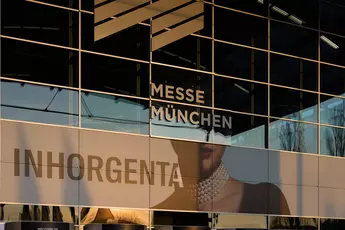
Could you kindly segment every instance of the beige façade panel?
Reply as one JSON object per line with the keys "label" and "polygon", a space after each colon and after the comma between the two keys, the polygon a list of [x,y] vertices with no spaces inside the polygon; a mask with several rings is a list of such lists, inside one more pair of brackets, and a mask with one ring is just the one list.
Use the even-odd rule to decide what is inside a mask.
{"label": "beige fa\u00e7ade panel", "polygon": [[345,189],[345,179],[344,181],[345,173],[345,158],[337,158],[321,156],[319,158],[319,186],[322,187],[336,188]]}
{"label": "beige fa\u00e7ade panel", "polygon": [[80,148],[81,156],[85,159],[85,163],[81,170],[84,170],[85,176],[81,179],[79,184],[80,188],[80,205],[85,206],[122,207],[135,208],[149,208],[149,190],[150,180],[152,177],[150,172],[151,162],[149,156],[149,137],[134,135],[129,135],[88,130],[80,130]]}
{"label": "beige fa\u00e7ade panel", "polygon": [[271,183],[292,185],[317,186],[318,184],[318,156],[305,154],[291,153],[280,151],[269,151],[269,182]]}
{"label": "beige fa\u00e7ade panel", "polygon": [[[44,165],[50,165],[56,163],[66,168],[68,164],[68,157],[72,154],[79,154],[79,143],[78,141],[79,137],[77,129],[34,124],[11,121],[1,121],[1,162],[21,163],[25,163],[25,156],[32,155],[33,157],[34,163]],[[16,150],[19,157],[15,160]],[[69,166],[78,166],[75,164],[69,164]],[[39,156],[42,157],[40,163]],[[76,161],[72,162],[76,163]]]}
{"label": "beige fa\u00e7ade panel", "polygon": [[343,189],[329,188],[320,187],[319,190],[319,216],[335,218],[345,218],[345,190]]}
{"label": "beige fa\u00e7ade panel", "polygon": [[[78,180],[67,175],[79,175],[79,168],[56,167],[52,167],[40,165],[36,166],[37,172],[30,164],[18,164],[3,162],[1,164],[1,189],[0,202],[9,203],[29,203],[38,204],[71,205],[78,205]],[[52,178],[47,177],[50,168],[52,173]],[[59,178],[59,174],[63,176]],[[21,172],[18,174],[15,172]]]}
{"label": "beige fa\u00e7ade panel", "polygon": [[[140,181],[145,181],[145,175],[138,173],[134,173],[127,171],[126,172],[120,171],[119,172],[100,170],[100,174],[103,179],[99,180],[95,175],[92,180],[88,177],[83,177],[79,183],[79,205],[83,206],[100,207],[105,207],[142,208],[149,209],[149,183],[143,183]],[[86,173],[89,169],[85,169]]]}
{"label": "beige fa\u00e7ade panel", "polygon": [[[288,215],[288,214],[292,215],[301,216],[318,216],[318,187],[287,185],[282,184],[278,185],[275,185],[280,189],[286,200],[290,213],[284,213],[284,215]],[[272,211],[272,207],[275,206],[277,202],[281,202],[281,206],[283,206],[283,202],[278,200],[277,197],[271,195],[269,190],[269,213],[275,214]]]}
{"label": "beige fa\u00e7ade panel", "polygon": [[70,128],[34,124],[12,121],[5,121],[1,120],[1,166],[0,170],[1,174],[1,191],[0,200],[4,202],[25,203],[59,204],[62,205],[76,205],[78,200],[78,179],[79,173],[77,156],[79,151],[78,136],[78,130]]}
{"label": "beige fa\u00e7ade panel", "polygon": [[[198,183],[198,178],[191,178],[185,177],[181,178],[182,183],[177,183],[179,182],[175,180],[169,175],[164,175],[161,178],[160,175],[156,175],[166,182],[164,186],[162,185],[150,185],[150,208],[161,210],[173,210],[180,211],[178,210],[199,211],[211,211],[212,207],[212,203],[208,201],[209,205],[206,207],[199,207],[197,201],[197,191],[192,188],[196,187],[190,187]],[[212,187],[212,183],[210,186]]]}
{"label": "beige fa\u00e7ade panel", "polygon": [[149,137],[142,136],[121,134],[104,132],[89,130],[80,130],[80,154],[85,159],[84,166],[85,168],[97,170],[111,170],[130,171],[136,173],[140,173],[140,171],[145,169],[149,170],[150,166],[149,151]]}
{"label": "beige fa\u00e7ade panel", "polygon": [[[222,157],[222,161],[224,165],[227,169],[230,175],[235,179],[244,182],[260,183],[264,182],[268,182],[268,150],[265,150],[249,148],[231,146],[227,146]],[[213,160],[216,161],[216,159]]]}

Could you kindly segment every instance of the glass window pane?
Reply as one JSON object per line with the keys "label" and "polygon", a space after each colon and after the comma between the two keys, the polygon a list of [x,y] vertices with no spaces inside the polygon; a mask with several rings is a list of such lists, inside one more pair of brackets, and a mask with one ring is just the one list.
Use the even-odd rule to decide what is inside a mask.
{"label": "glass window pane", "polygon": [[345,38],[344,38],[337,36],[324,33],[321,33],[320,42],[320,48],[321,58],[320,56],[321,61],[339,65],[345,66]]}
{"label": "glass window pane", "polygon": [[247,147],[260,148],[267,148],[268,134],[267,124],[268,122],[268,118],[251,115],[247,115],[236,113],[232,113],[224,111],[215,111],[215,113],[223,117],[231,117],[231,129],[219,128],[215,129],[213,136],[214,136],[214,143],[219,144]]}
{"label": "glass window pane", "polygon": [[268,20],[263,18],[245,14],[219,7],[215,7],[215,29],[215,39],[217,39],[241,44],[266,49],[268,40],[267,38],[268,34]]}
{"label": "glass window pane", "polygon": [[[52,206],[34,205],[18,204],[14,204],[2,203],[0,209],[0,213],[2,210],[4,215],[3,220],[9,222],[26,221],[29,217],[31,220],[27,226],[21,226],[24,228],[36,228],[34,227],[41,228],[51,227],[64,228],[69,228],[74,226],[65,225],[62,223],[67,223],[78,224],[78,207],[72,206]],[[44,223],[54,223],[59,225],[52,225],[50,226],[44,225]],[[37,223],[36,226],[29,225],[32,223]],[[43,222],[43,226],[39,226],[40,222]]]}
{"label": "glass window pane", "polygon": [[304,28],[299,26],[296,26],[285,23],[278,22],[271,20],[271,50],[284,53],[306,58],[317,60],[318,56],[318,32],[313,30]]}
{"label": "glass window pane", "polygon": [[321,92],[322,92],[339,96],[344,94],[345,92],[345,68],[341,68],[329,65],[321,64],[320,69],[320,82]]}
{"label": "glass window pane", "polygon": [[341,219],[321,219],[320,224],[320,230],[329,230],[344,229],[345,227],[345,220]]}
{"label": "glass window pane", "polygon": [[[151,218],[149,210],[143,210],[116,208],[109,208],[91,207],[93,208],[87,207],[80,207],[79,209],[80,213],[80,217],[81,225],[85,225],[82,227],[85,229],[92,229],[96,226],[92,226],[92,224],[120,224],[122,228],[128,224],[128,228],[133,229],[145,229],[144,226],[148,228],[151,224]],[[114,228],[119,227],[115,225]]]}
{"label": "glass window pane", "polygon": [[94,54],[82,52],[82,88],[107,92],[144,97],[148,97],[149,85],[149,65],[145,63],[137,62]]}
{"label": "glass window pane", "polygon": [[270,223],[269,229],[298,229],[313,230],[317,230],[318,228],[318,219],[316,218],[308,218],[290,217],[270,217]]}
{"label": "glass window pane", "polygon": [[212,40],[191,35],[186,37],[153,51],[153,61],[162,63],[184,67],[194,69],[205,71],[212,72]]}
{"label": "glass window pane", "polygon": [[212,79],[211,75],[206,74],[198,72],[168,67],[157,65],[152,65],[152,72],[151,96],[156,99],[185,103],[204,106],[212,106]]}
{"label": "glass window pane", "polygon": [[78,91],[75,91],[67,89],[52,87],[1,80],[1,117],[5,119],[29,121],[34,122],[45,123],[78,127]]}
{"label": "glass window pane", "polygon": [[281,117],[289,119],[296,120],[312,122],[317,122],[317,108],[318,98],[317,94],[301,91],[283,88],[271,86],[270,91],[270,106],[271,116],[277,117]]}
{"label": "glass window pane", "polygon": [[[342,128],[321,126],[320,129],[320,153],[324,155],[343,157],[345,156],[345,131],[344,127]],[[342,120],[344,120],[344,117],[342,117]]]}
{"label": "glass window pane", "polygon": [[291,151],[295,152],[312,153],[317,153],[317,142],[318,138],[317,131],[318,133],[317,125],[308,124],[304,123],[271,119],[270,126],[270,133],[269,148],[275,150]]}
{"label": "glass window pane", "polygon": [[239,78],[264,82],[267,82],[267,72],[268,60],[267,53],[265,52],[255,50],[227,44],[220,42],[215,42],[215,72],[219,74],[236,77]]}
{"label": "glass window pane", "polygon": [[332,97],[328,96],[321,95],[320,114],[321,123],[328,124],[334,126],[339,126],[341,127],[345,126],[345,119],[344,115],[345,109],[344,105],[345,101],[345,98]]}
{"label": "glass window pane", "polygon": [[157,136],[191,140],[207,142],[213,143],[213,135],[212,131],[213,121],[218,126],[223,125],[228,128],[231,118],[227,117],[217,117],[217,119],[211,119],[213,118],[211,109],[207,109],[189,106],[180,105],[174,104],[170,104],[163,102],[157,102],[153,101],[151,110],[152,128],[152,135]]}
{"label": "glass window pane", "polygon": [[316,29],[318,29],[318,23],[319,13],[318,0],[302,0],[304,1],[296,0],[285,0],[275,1],[271,0],[270,9],[270,16],[273,18],[291,23],[293,24],[300,25]]}
{"label": "glass window pane", "polygon": [[[268,8],[269,0],[253,0],[239,1],[219,0],[213,0],[216,6],[217,5],[222,6],[234,9],[252,13],[260,15],[267,16],[268,12]],[[213,1],[211,0],[205,0],[211,2]]]}
{"label": "glass window pane", "polygon": [[345,5],[344,1],[340,0],[321,0],[320,3],[320,29],[323,31],[334,33],[334,34],[345,35],[345,30],[342,23],[341,22],[345,21]]}
{"label": "glass window pane", "polygon": [[235,111],[267,115],[267,101],[268,89],[267,85],[256,83],[247,82],[223,77],[215,76],[214,81],[215,86],[214,87],[215,107],[227,109]]}
{"label": "glass window pane", "polygon": [[64,46],[78,48],[78,35],[79,37],[78,28],[79,24],[78,19],[78,12],[45,5],[30,1],[18,0],[12,0],[10,1],[2,1],[1,12],[1,33],[4,35],[10,36],[54,44]]}
{"label": "glass window pane", "polygon": [[85,13],[83,12],[81,16],[81,31],[82,36],[81,39],[82,45],[82,49],[103,53],[125,57],[137,59],[144,60],[148,61],[150,56],[149,48],[150,46],[150,29],[149,22],[146,21],[144,24],[137,24],[127,29],[122,30],[110,36],[102,38],[103,39],[96,40],[95,34],[94,15],[93,13]]}
{"label": "glass window pane", "polygon": [[316,62],[312,62],[285,56],[275,54],[271,54],[270,67],[271,67],[270,80],[272,84],[282,85],[297,88],[318,91],[317,83],[318,85],[318,65]]}
{"label": "glass window pane", "polygon": [[37,0],[44,3],[54,4],[55,5],[71,8],[78,9],[79,7],[79,0]]}
{"label": "glass window pane", "polygon": [[82,92],[82,114],[81,127],[88,128],[106,130],[132,133],[145,134],[149,134],[149,102],[147,101],[136,99],[131,99],[102,94]]}
{"label": "glass window pane", "polygon": [[165,225],[174,226],[203,226],[208,227],[209,225],[209,215],[211,214],[205,213],[201,213],[183,212],[161,211],[153,211],[153,226],[167,226]]}
{"label": "glass window pane", "polygon": [[4,77],[53,84],[76,87],[79,87],[78,78],[78,52],[65,49],[25,42],[9,39],[1,38],[1,76]]}
{"label": "glass window pane", "polygon": [[212,216],[215,223],[215,228],[220,229],[267,229],[267,218],[266,216],[254,215],[237,215],[225,213],[216,213],[212,215]]}

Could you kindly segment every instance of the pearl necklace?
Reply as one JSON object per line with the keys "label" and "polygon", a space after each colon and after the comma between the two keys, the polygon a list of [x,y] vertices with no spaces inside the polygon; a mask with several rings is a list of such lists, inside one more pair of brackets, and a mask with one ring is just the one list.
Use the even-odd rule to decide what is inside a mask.
{"label": "pearl necklace", "polygon": [[198,204],[203,204],[210,201],[216,197],[222,190],[228,182],[229,177],[230,177],[227,170],[224,166],[222,162],[220,165],[210,177],[202,181],[197,184],[190,185],[190,191],[193,199],[198,201]]}

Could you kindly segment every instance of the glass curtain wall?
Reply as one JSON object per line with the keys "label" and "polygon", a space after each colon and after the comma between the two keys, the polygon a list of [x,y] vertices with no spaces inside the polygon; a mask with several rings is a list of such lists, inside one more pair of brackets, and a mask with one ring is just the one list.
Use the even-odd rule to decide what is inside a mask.
{"label": "glass curtain wall", "polygon": [[[141,5],[127,5],[125,10],[106,15],[99,13],[108,4],[121,4],[117,1],[61,0],[1,0],[1,77],[1,119],[107,132],[115,132],[171,139],[202,142],[260,149],[282,150],[291,152],[341,157],[345,157],[345,117],[344,113],[345,87],[345,32],[342,23],[345,19],[345,3],[340,0],[265,0],[231,1],[219,0],[191,1],[182,6],[176,6],[177,13],[172,16],[161,10],[139,21],[131,22],[128,15],[159,1],[141,1]],[[78,224],[84,221],[103,223],[115,218],[119,222],[142,223],[149,226],[174,224],[184,225],[178,213],[168,212],[138,211],[131,220],[106,209],[100,209],[102,218],[97,219],[97,213],[90,219],[85,219],[91,208],[1,204],[1,220],[37,220],[64,221]],[[236,216],[220,213],[204,213],[203,222],[196,221],[195,225],[219,228],[282,229],[337,229],[344,225],[343,220],[333,219],[262,216]],[[111,21],[114,29],[106,35],[98,32]]]}

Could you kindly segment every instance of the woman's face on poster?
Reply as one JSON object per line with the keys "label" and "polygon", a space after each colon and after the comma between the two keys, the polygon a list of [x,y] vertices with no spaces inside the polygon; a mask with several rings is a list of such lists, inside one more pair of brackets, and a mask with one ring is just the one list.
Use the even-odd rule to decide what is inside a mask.
{"label": "woman's face on poster", "polygon": [[182,176],[204,179],[212,175],[213,172],[217,169],[220,164],[225,150],[225,146],[219,145],[208,144],[191,142],[177,141],[171,141],[172,145],[178,157],[178,161]]}
{"label": "woman's face on poster", "polygon": [[208,177],[212,175],[212,174],[219,166],[225,150],[225,146],[220,145],[208,144],[201,144],[200,147],[200,160],[201,166],[200,168],[202,177]]}

